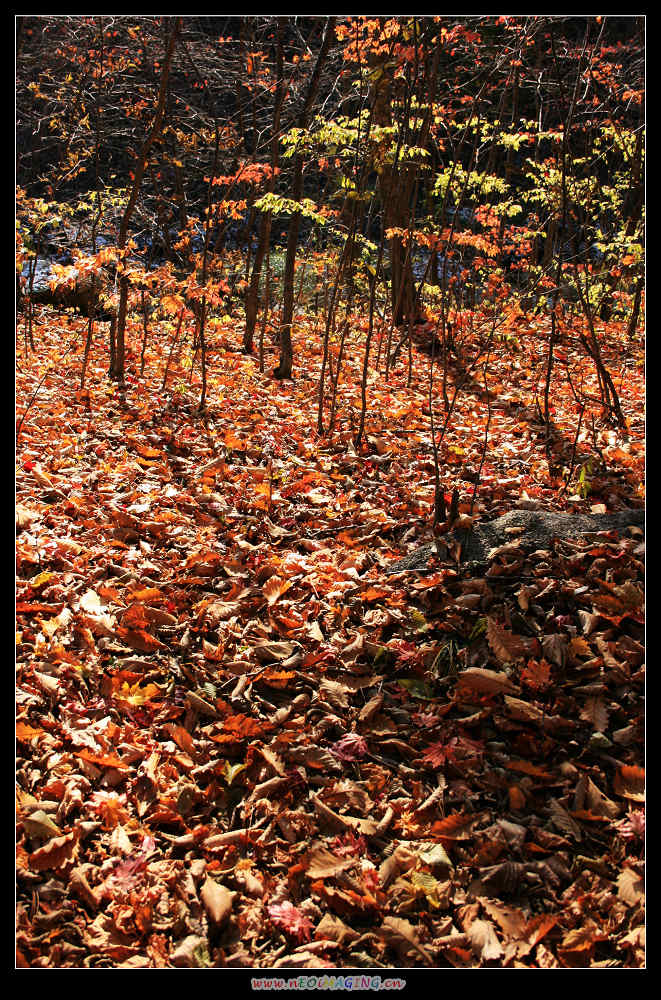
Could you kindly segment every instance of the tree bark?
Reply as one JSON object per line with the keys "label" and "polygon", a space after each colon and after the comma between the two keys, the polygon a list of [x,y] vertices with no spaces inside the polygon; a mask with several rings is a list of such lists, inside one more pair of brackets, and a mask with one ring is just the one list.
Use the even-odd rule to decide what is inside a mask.
{"label": "tree bark", "polygon": [[[258,240],[248,293],[245,304],[245,329],[243,339],[243,348],[246,353],[252,353],[259,302],[259,285],[263,263],[269,243],[272,221],[272,212],[262,213]],[[279,136],[281,112],[284,98],[283,77],[283,48],[282,44],[283,30],[282,19],[278,19],[276,67],[276,90],[274,110],[273,138],[271,144],[271,164],[273,172],[266,190],[272,192],[275,187],[275,171],[278,165],[279,155]]]}
{"label": "tree bark", "polygon": [[[280,336],[280,356],[279,363],[273,373],[276,378],[283,379],[291,378],[293,363],[293,352],[291,335],[294,301],[294,280],[295,260],[300,224],[300,213],[294,213],[291,219],[288,237],[283,283],[283,306]],[[334,34],[335,16],[330,16],[327,21],[316,63],[310,81],[304,106],[299,119],[299,128],[307,128],[313,103],[319,85],[321,73]],[[297,154],[294,159],[294,175],[291,196],[294,201],[300,201],[303,187],[303,157]]]}
{"label": "tree bark", "polygon": [[[150,149],[162,128],[167,91],[167,85],[170,67],[177,37],[181,29],[182,17],[177,17],[171,30],[163,63],[157,106],[151,131],[144,143],[137,160],[132,191],[121,222],[118,243],[119,249],[123,250],[126,244],[129,224],[136,204]],[[115,352],[111,362],[110,376],[120,381],[124,379],[125,357],[125,326],[128,298],[128,279],[123,273],[119,282],[119,303],[117,319]]]}

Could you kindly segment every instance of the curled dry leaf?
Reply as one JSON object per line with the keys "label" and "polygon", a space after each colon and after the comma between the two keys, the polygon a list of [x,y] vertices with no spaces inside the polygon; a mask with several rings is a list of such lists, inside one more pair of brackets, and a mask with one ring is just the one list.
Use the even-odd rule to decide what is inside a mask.
{"label": "curled dry leaf", "polygon": [[556,633],[542,637],[541,642],[542,648],[545,658],[557,667],[564,668],[567,660],[568,650],[568,640],[564,635]]}
{"label": "curled dry leaf", "polygon": [[630,868],[625,868],[620,874],[617,879],[617,895],[628,906],[636,906],[644,899],[645,893],[645,886],[643,878],[637,873]]}
{"label": "curled dry leaf", "polygon": [[221,926],[228,918],[232,909],[234,894],[212,878],[208,877],[201,889],[200,896],[210,920],[215,924]]}
{"label": "curled dry leaf", "polygon": [[18,530],[23,530],[30,526],[30,524],[40,516],[38,514],[22,504],[17,504],[15,512],[16,528]]}
{"label": "curled dry leaf", "polygon": [[348,693],[349,689],[339,682],[324,678],[321,682],[319,689],[320,698],[338,709],[344,709],[349,707]]}
{"label": "curled dry leaf", "polygon": [[29,855],[28,861],[30,869],[36,872],[52,869],[60,869],[75,859],[78,850],[79,832],[75,830],[62,836],[53,838],[46,844]]}
{"label": "curled dry leaf", "polygon": [[88,906],[95,912],[101,904],[100,895],[91,888],[87,879],[86,874],[82,867],[72,870],[70,877],[70,884],[73,892]]}
{"label": "curled dry leaf", "polygon": [[384,696],[379,694],[370,699],[359,712],[359,718],[360,722],[367,722],[377,714],[383,704]]}
{"label": "curled dry leaf", "polygon": [[506,695],[504,700],[507,712],[510,717],[523,722],[540,724],[544,721],[546,714],[542,709],[535,705],[523,700]]}
{"label": "curled dry leaf", "polygon": [[32,813],[23,820],[23,825],[26,832],[31,838],[38,838],[46,840],[56,837],[61,836],[62,832],[59,828],[41,808]]}
{"label": "curled dry leaf", "polygon": [[410,922],[398,917],[389,916],[384,918],[383,923],[378,931],[387,944],[396,950],[401,957],[410,959],[411,955],[416,955],[428,965],[433,965],[433,959],[431,953],[421,944],[416,930]]}
{"label": "curled dry leaf", "polygon": [[377,825],[374,821],[357,817],[339,815],[321,801],[318,796],[312,794],[310,797],[314,807],[321,821],[325,823],[329,828],[338,831],[345,832],[348,830],[355,830],[367,836],[372,836],[376,833]]}
{"label": "curled dry leaf", "polygon": [[276,575],[272,575],[269,579],[262,587],[262,591],[270,608],[280,599],[280,597],[292,587],[292,580],[284,580]]}
{"label": "curled dry leaf", "polygon": [[315,929],[315,938],[318,940],[328,940],[333,941],[341,945],[350,944],[356,941],[360,937],[359,933],[348,926],[338,917],[330,913],[326,913]]}
{"label": "curled dry leaf", "polygon": [[613,819],[622,813],[621,806],[609,799],[596,785],[589,776],[583,775],[577,787],[574,806],[575,810],[586,809],[595,816],[601,816]]}
{"label": "curled dry leaf", "polygon": [[614,788],[617,794],[633,801],[640,802],[645,802],[645,768],[638,766],[622,765],[616,772],[614,780]]}
{"label": "curled dry leaf", "polygon": [[597,943],[607,937],[594,920],[588,918],[582,926],[572,929],[566,933],[558,947],[558,953],[567,966],[581,968],[589,966]]}
{"label": "curled dry leaf", "polygon": [[500,958],[504,954],[504,950],[496,934],[492,924],[486,920],[477,919],[472,922],[467,932],[473,952],[483,961],[489,961]]}
{"label": "curled dry leaf", "polygon": [[526,867],[523,863],[507,861],[501,864],[486,867],[479,870],[479,880],[478,889],[481,894],[498,897],[502,894],[513,894],[517,892],[526,875]]}

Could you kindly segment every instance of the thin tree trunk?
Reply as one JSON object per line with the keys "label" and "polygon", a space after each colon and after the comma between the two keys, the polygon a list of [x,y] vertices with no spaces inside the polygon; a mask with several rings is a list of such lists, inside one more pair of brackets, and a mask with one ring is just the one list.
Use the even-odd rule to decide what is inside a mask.
{"label": "thin tree trunk", "polygon": [[140,376],[142,377],[144,373],[145,361],[145,352],[148,335],[148,324],[147,305],[144,288],[141,292],[141,300],[143,323],[143,340],[141,349],[140,364]]}
{"label": "thin tree trunk", "polygon": [[[283,304],[280,340],[280,361],[274,372],[275,377],[281,379],[291,378],[293,363],[293,353],[291,336],[294,304],[294,281],[295,261],[300,223],[300,213],[294,213],[290,221],[283,281]],[[331,15],[327,20],[316,63],[310,81],[304,107],[299,118],[299,127],[303,129],[307,127],[325,59],[332,42],[336,17]],[[298,153],[294,159],[294,175],[291,195],[293,200],[297,202],[301,200],[303,183],[303,157]]]}
{"label": "thin tree trunk", "polygon": [[[182,18],[177,16],[171,30],[163,63],[157,106],[151,130],[142,148],[137,160],[132,191],[121,222],[118,243],[120,250],[124,249],[127,241],[128,229],[136,204],[150,149],[160,133],[162,128],[170,67],[177,37],[181,28]],[[119,283],[119,303],[117,319],[115,356],[111,361],[110,376],[120,381],[124,379],[125,357],[125,328],[127,309],[129,281],[126,275],[122,273]]]}
{"label": "thin tree trunk", "polygon": [[266,275],[262,322],[260,329],[259,344],[259,364],[260,372],[264,373],[264,341],[270,306],[270,288],[271,280],[270,251],[267,244],[266,267]]}
{"label": "thin tree trunk", "polygon": [[367,381],[369,366],[369,354],[373,331],[376,291],[382,265],[383,247],[383,232],[380,241],[376,270],[370,281],[369,319],[366,339],[361,382],[361,410],[359,426],[354,442],[356,449],[360,444],[364,433],[367,404]]}
{"label": "thin tree trunk", "polygon": [[162,385],[162,391],[164,392],[167,386],[167,382],[171,360],[174,352],[175,346],[177,345],[182,325],[185,308],[186,307],[182,306],[179,313],[178,323],[166,364]]}

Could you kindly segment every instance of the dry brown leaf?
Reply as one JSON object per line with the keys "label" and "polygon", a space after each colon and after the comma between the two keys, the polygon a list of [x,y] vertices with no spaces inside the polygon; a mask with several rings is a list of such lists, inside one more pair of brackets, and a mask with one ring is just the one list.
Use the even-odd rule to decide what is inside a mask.
{"label": "dry brown leaf", "polygon": [[588,697],[580,714],[580,718],[590,723],[597,732],[604,732],[608,725],[608,709],[602,696],[597,695]]}
{"label": "dry brown leaf", "polygon": [[319,685],[319,692],[321,700],[326,701],[334,707],[340,709],[348,708],[349,704],[347,689],[344,685],[339,682],[324,678]]}
{"label": "dry brown leaf", "polygon": [[506,664],[514,662],[524,657],[531,649],[531,640],[515,634],[493,618],[488,616],[486,635],[489,646],[501,663]]}
{"label": "dry brown leaf", "polygon": [[269,579],[262,587],[262,591],[270,608],[274,605],[286,591],[290,589],[293,581],[281,579],[278,575],[272,575]]}
{"label": "dry brown leaf", "polygon": [[466,687],[485,694],[497,694],[506,691],[510,692],[518,690],[516,686],[505,673],[492,670],[485,668],[473,667],[462,671],[458,676],[457,684],[461,687]]}
{"label": "dry brown leaf", "polygon": [[284,777],[286,773],[286,767],[280,756],[268,747],[260,747],[260,752],[262,756],[266,761],[280,777]]}
{"label": "dry brown leaf", "polygon": [[384,696],[379,694],[370,699],[359,712],[359,722],[367,722],[375,716],[379,711],[383,704]]}
{"label": "dry brown leaf", "polygon": [[614,788],[617,794],[633,801],[640,802],[645,802],[645,769],[639,766],[633,765],[622,765],[615,774],[614,783]]}
{"label": "dry brown leaf", "polygon": [[29,526],[39,515],[39,514],[31,510],[23,504],[17,504],[15,511],[16,528],[19,530],[23,530]]}
{"label": "dry brown leaf", "polygon": [[311,845],[307,862],[307,876],[312,879],[323,879],[333,877],[351,867],[356,863],[354,858],[342,858],[335,855],[322,844],[318,842]]}
{"label": "dry brown leaf", "polygon": [[314,936],[318,940],[328,940],[336,942],[340,945],[351,944],[359,938],[360,934],[348,926],[338,917],[329,913],[325,913],[322,919],[316,927]]}
{"label": "dry brown leaf", "polygon": [[407,920],[396,917],[388,916],[384,920],[379,931],[384,940],[400,954],[404,959],[412,953],[417,954],[428,966],[433,964],[432,956],[420,942],[416,929]]}
{"label": "dry brown leaf", "polygon": [[488,899],[482,899],[480,902],[483,910],[498,924],[507,940],[518,940],[522,938],[527,924],[525,916],[519,909]]}
{"label": "dry brown leaf", "polygon": [[588,967],[594,952],[595,945],[599,940],[604,940],[605,936],[594,920],[588,919],[582,925],[567,932],[558,946],[558,954],[569,967]]}
{"label": "dry brown leaf", "polygon": [[46,844],[29,855],[29,866],[32,871],[38,872],[50,869],[60,869],[66,865],[74,859],[78,851],[79,836],[78,831],[75,830],[60,837],[53,838]]}
{"label": "dry brown leaf", "polygon": [[231,912],[234,896],[235,894],[231,892],[224,886],[220,884],[208,876],[201,890],[200,895],[206,911],[210,919],[217,925],[222,925],[228,918]]}
{"label": "dry brown leaf", "polygon": [[262,642],[254,646],[253,651],[258,660],[265,663],[285,660],[292,656],[298,646],[291,642],[281,641],[275,641],[273,642]]}
{"label": "dry brown leaf", "polygon": [[592,651],[587,641],[583,638],[579,636],[575,636],[570,639],[569,647],[572,654],[575,657],[587,658],[592,656]]}
{"label": "dry brown leaf", "polygon": [[544,712],[537,706],[523,700],[506,695],[504,700],[508,715],[515,719],[528,723],[542,724],[546,717]]}
{"label": "dry brown leaf", "polygon": [[500,942],[491,923],[480,919],[476,919],[471,924],[467,931],[468,937],[473,951],[481,960],[488,961],[496,959],[502,956],[504,952]]}
{"label": "dry brown leaf", "polygon": [[501,864],[494,865],[479,869],[479,879],[476,888],[480,895],[499,896],[503,893],[514,893],[519,889],[526,872],[526,867],[523,863],[507,861]]}
{"label": "dry brown leaf", "polygon": [[645,887],[643,878],[630,868],[625,868],[620,874],[617,879],[617,893],[619,898],[629,906],[635,906],[645,899]]}
{"label": "dry brown leaf", "polygon": [[542,637],[541,642],[542,648],[545,658],[558,667],[563,668],[566,664],[568,653],[568,640],[564,635],[556,633]]}
{"label": "dry brown leaf", "polygon": [[621,814],[621,807],[616,803],[608,798],[586,774],[585,795],[585,806],[593,814],[597,816],[602,816],[612,819]]}
{"label": "dry brown leaf", "polygon": [[582,832],[579,825],[557,799],[552,798],[550,803],[551,813],[551,821],[557,828],[577,841],[582,841]]}
{"label": "dry brown leaf", "polygon": [[323,822],[332,829],[342,831],[353,829],[367,836],[374,836],[377,829],[377,825],[374,821],[357,817],[345,816],[336,813],[322,802],[317,795],[311,794],[310,798],[313,804],[315,810]]}

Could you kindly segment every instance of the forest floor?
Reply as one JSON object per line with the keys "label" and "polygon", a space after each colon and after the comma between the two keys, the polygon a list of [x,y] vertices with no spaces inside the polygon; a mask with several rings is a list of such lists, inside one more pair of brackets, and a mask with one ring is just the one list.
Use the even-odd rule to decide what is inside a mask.
{"label": "forest floor", "polygon": [[[294,333],[295,379],[277,382],[270,374],[277,359],[269,342],[265,372],[240,350],[240,323],[211,325],[206,419],[198,416],[199,369],[182,353],[162,389],[168,338],[154,326],[139,377],[140,325],[135,328],[123,392],[107,378],[106,328],[98,329],[80,389],[84,320],[67,325],[46,308],[37,310],[36,351],[25,354],[19,325],[16,390],[20,432],[17,447],[17,965],[25,967],[225,967],[293,969],[641,967],[644,963],[644,532],[639,528],[555,541],[546,552],[526,552],[511,539],[479,578],[469,576],[452,550],[421,572],[390,574],[388,565],[431,537],[435,471],[430,446],[429,357],[417,348],[402,354],[387,384],[375,371],[368,382],[367,440],[355,447],[365,329],[357,322],[345,349],[334,433],[316,436],[320,327],[301,319]],[[555,456],[547,454],[534,395],[541,399],[547,354],[537,330],[520,326],[492,345],[485,389],[481,368],[460,393],[441,447],[440,470],[446,492],[459,491],[460,513],[489,520],[518,506],[587,513],[644,506],[644,353],[637,342],[624,363],[605,351],[628,423],[622,430],[587,410],[574,448],[579,411],[565,374],[588,395],[599,396],[592,370],[569,343],[561,349],[552,390]],[[434,390],[436,430],[444,418],[437,367]]]}

